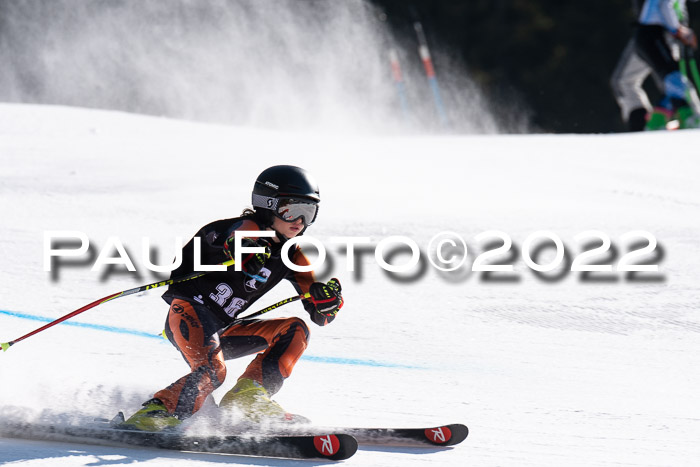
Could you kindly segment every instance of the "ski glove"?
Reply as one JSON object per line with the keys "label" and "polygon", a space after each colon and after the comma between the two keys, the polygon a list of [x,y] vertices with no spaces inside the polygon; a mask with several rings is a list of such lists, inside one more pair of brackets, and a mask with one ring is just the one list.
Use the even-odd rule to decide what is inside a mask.
{"label": "ski glove", "polygon": [[694,49],[697,49],[698,45],[697,38],[693,30],[688,27],[681,25],[678,29],[674,35],[681,43]]}
{"label": "ski glove", "polygon": [[[247,275],[254,276],[258,274],[264,266],[267,259],[270,257],[271,253],[270,244],[264,239],[258,239],[257,241],[249,238],[243,238],[241,241],[241,247],[261,247],[266,250],[262,253],[246,253],[241,255],[241,270]],[[230,236],[225,242],[224,247],[224,252],[229,259],[234,259],[234,236]]]}
{"label": "ski glove", "polygon": [[325,316],[330,317],[335,316],[342,307],[344,303],[341,293],[342,289],[338,279],[334,278],[325,283],[319,282],[312,283],[309,290],[310,297],[309,300],[315,307],[317,312]]}

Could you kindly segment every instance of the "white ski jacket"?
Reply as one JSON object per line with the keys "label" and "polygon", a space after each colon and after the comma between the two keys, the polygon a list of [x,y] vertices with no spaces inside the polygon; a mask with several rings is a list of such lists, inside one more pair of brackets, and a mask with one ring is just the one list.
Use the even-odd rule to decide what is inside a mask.
{"label": "white ski jacket", "polygon": [[682,13],[680,18],[687,18],[687,11],[686,0],[646,0],[643,5],[638,20],[640,24],[647,25],[659,25],[665,27],[671,34],[675,34],[682,23],[676,10],[676,7]]}

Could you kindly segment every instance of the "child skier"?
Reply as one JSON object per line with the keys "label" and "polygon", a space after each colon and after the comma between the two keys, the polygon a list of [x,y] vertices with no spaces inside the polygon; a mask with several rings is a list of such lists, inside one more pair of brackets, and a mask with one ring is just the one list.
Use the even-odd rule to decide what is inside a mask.
{"label": "child skier", "polygon": [[669,34],[685,47],[697,49],[697,39],[693,31],[683,23],[687,21],[686,0],[645,0],[639,16],[639,25],[634,37],[637,54],[650,66],[663,82],[663,97],[650,114],[646,126],[647,130],[665,129],[668,122],[672,119],[679,119],[680,128],[697,127],[700,107],[695,89],[685,76],[681,74],[678,61],[672,53],[665,36]]}
{"label": "child skier", "polygon": [[[211,272],[196,279],[170,286],[162,297],[170,306],[165,326],[166,336],[180,352],[190,367],[189,373],[155,394],[142,408],[123,423],[123,427],[151,431],[176,426],[200,409],[206,398],[223,383],[226,376],[225,360],[258,353],[234,386],[221,400],[220,408],[236,407],[253,421],[268,419],[293,422],[294,417],[269,398],[279,390],[306,348],[310,332],[303,320],[296,318],[249,320],[229,326],[237,316],[283,279],[288,279],[300,294],[309,293],[311,297],[302,301],[314,324],[322,326],[330,323],[343,305],[340,283],[335,278],[326,283],[316,282],[313,272],[294,272],[283,263],[281,250],[285,241],[303,233],[316,219],[320,200],[318,186],[306,171],[298,167],[282,165],[268,168],[260,174],[255,183],[252,195],[253,209],[246,209],[240,217],[216,221],[203,227],[195,235],[201,242],[201,264],[219,264],[234,258],[234,235],[236,231],[273,231],[274,238],[252,236],[242,239],[242,246],[264,248],[262,253],[242,254],[241,271],[235,271],[232,265],[224,272]],[[172,273],[173,278],[192,272],[194,267],[194,237],[183,249],[183,264]],[[297,246],[289,250],[289,259],[300,267],[310,263]]]}

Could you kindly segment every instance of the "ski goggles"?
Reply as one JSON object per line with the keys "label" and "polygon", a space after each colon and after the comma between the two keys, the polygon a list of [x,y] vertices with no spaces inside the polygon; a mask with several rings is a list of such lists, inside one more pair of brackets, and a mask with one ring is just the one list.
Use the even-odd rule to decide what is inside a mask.
{"label": "ski goggles", "polygon": [[283,198],[278,200],[277,205],[273,211],[277,217],[287,222],[293,222],[301,218],[305,226],[309,226],[315,221],[318,211],[318,204],[296,199],[287,199]]}

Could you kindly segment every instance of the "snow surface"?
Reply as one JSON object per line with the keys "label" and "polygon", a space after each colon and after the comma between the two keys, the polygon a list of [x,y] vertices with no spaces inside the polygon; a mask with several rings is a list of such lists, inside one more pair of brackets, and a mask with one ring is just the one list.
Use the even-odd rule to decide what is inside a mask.
{"label": "snow surface", "polygon": [[[324,242],[334,262],[324,277],[339,276],[347,303],[332,326],[312,328],[311,346],[276,399],[290,411],[303,413],[322,425],[417,426],[462,422],[472,429],[467,441],[451,450],[362,448],[346,465],[597,466],[691,466],[700,460],[700,328],[698,288],[700,215],[698,131],[621,135],[563,135],[383,137],[277,132],[201,124],[95,110],[0,104],[0,341],[12,340],[44,324],[31,317],[54,319],[101,297],[158,279],[143,266],[142,240],[149,237],[161,263],[173,256],[175,236],[187,238],[208,221],[237,215],[247,205],[254,177],[269,165],[285,163],[306,167],[319,179],[323,200],[318,222],[307,233]],[[154,392],[184,374],[186,367],[177,352],[158,336],[167,310],[157,290],[106,303],[62,324],[19,343],[0,356],[0,419],[110,416],[122,408],[131,413]],[[547,229],[559,235],[572,258],[582,249],[575,235],[593,228],[608,234],[618,255],[606,262],[614,264],[631,246],[619,237],[629,231],[646,230],[658,240],[657,252],[640,262],[659,263],[659,273],[639,273],[636,280],[621,272],[592,275],[591,281],[563,268],[538,276],[519,256],[528,234]],[[299,462],[19,440],[0,438],[0,463],[16,466],[175,465],[294,465]],[[387,274],[369,252],[359,255],[354,273],[346,270],[346,255],[329,241],[338,236],[369,236],[374,243],[393,235],[410,236],[426,256],[431,237],[448,229],[463,236],[470,248],[469,259],[457,272],[441,273],[424,260],[418,273]],[[48,230],[80,230],[89,236],[95,257],[111,236],[120,238],[139,273],[125,273],[123,268],[91,270],[94,255],[50,273],[43,270],[43,235]],[[488,280],[470,269],[475,257],[493,239],[475,240],[478,233],[497,229],[511,236],[517,255],[499,257],[516,265],[508,280]],[[229,380],[213,395],[220,399],[249,361],[243,358],[229,363]],[[270,294],[270,303],[294,293],[283,283]],[[295,303],[270,316],[305,315]],[[399,265],[409,257],[399,252],[391,261]],[[549,248],[538,260],[547,263]]]}

